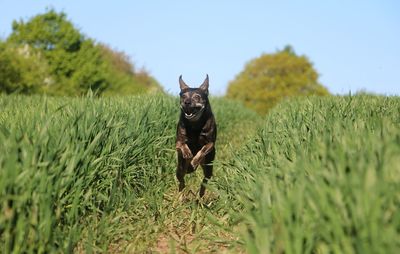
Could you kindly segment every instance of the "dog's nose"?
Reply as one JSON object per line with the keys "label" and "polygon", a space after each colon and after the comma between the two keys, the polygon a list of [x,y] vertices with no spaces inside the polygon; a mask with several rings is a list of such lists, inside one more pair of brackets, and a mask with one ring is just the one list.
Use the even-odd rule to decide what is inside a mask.
{"label": "dog's nose", "polygon": [[184,103],[186,105],[190,105],[191,104],[190,100],[185,100]]}

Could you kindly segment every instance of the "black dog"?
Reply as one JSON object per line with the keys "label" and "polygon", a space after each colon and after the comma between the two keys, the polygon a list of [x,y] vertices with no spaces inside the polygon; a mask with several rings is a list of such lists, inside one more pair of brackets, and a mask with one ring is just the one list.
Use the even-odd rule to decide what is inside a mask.
{"label": "black dog", "polygon": [[212,175],[213,165],[211,164],[215,156],[215,143],[217,135],[217,129],[215,119],[208,98],[209,79],[208,74],[202,85],[198,88],[191,88],[182,80],[182,76],[179,77],[180,91],[180,101],[181,113],[177,128],[176,147],[178,154],[178,163],[176,176],[179,181],[179,192],[185,187],[184,178],[185,174],[194,172],[199,165],[203,167],[204,178],[200,188],[200,198],[205,194],[205,185]]}

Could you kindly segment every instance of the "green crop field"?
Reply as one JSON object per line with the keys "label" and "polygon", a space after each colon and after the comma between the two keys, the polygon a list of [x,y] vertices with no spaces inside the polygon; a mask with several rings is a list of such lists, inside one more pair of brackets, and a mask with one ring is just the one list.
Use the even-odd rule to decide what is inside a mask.
{"label": "green crop field", "polygon": [[212,98],[212,104],[218,125],[217,157],[214,163],[214,175],[202,200],[197,200],[197,192],[202,176],[201,170],[187,176],[187,188],[179,194],[175,177],[176,157],[174,146],[176,125],[179,113],[178,98],[160,94],[131,97],[95,98],[89,95],[81,98],[59,98],[35,96],[0,96],[0,253],[269,253],[398,253],[400,247],[400,98],[361,95],[340,97],[310,98],[281,103],[264,118],[234,102],[221,98]]}

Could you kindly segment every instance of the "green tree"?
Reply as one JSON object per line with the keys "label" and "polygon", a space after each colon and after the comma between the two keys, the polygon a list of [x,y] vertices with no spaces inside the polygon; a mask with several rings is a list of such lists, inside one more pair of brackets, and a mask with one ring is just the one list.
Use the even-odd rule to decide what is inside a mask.
{"label": "green tree", "polygon": [[49,75],[54,79],[53,86],[45,89],[47,93],[54,94],[67,94],[72,95],[86,93],[89,88],[100,92],[110,86],[105,77],[105,63],[101,55],[101,51],[97,48],[92,40],[87,38],[77,30],[71,22],[67,18],[65,13],[58,13],[53,10],[47,12],[31,18],[27,23],[22,20],[13,22],[12,29],[12,33],[8,39],[7,42],[15,46],[24,47],[28,44],[32,49],[40,51],[46,59],[49,67]]}
{"label": "green tree", "polygon": [[241,101],[248,107],[262,114],[266,113],[275,105],[282,100],[297,96],[316,95],[325,95],[329,94],[328,90],[318,82],[318,74],[314,69],[312,65],[306,56],[297,56],[291,46],[287,46],[283,49],[273,54],[264,54],[248,63],[242,72],[238,74],[236,78],[229,84],[227,92],[227,97]]}
{"label": "green tree", "polygon": [[102,55],[108,64],[109,68],[109,75],[111,75],[113,81],[111,86],[103,93],[106,95],[131,94],[148,91],[162,91],[161,87],[156,80],[149,75],[145,70],[137,70],[129,57],[123,52],[113,49],[108,46],[104,44],[98,44],[98,47],[101,49]]}
{"label": "green tree", "polygon": [[47,77],[48,67],[45,60],[37,51],[33,50],[27,45],[22,48],[9,47],[5,42],[0,42],[0,92],[8,93],[17,93],[30,94],[39,92],[49,81]]}
{"label": "green tree", "polygon": [[[0,72],[4,75],[0,84],[0,91],[8,93],[15,91],[21,91],[27,93],[44,93],[56,95],[78,95],[85,94],[90,89],[100,94],[132,94],[145,92],[151,89],[161,90],[159,84],[145,72],[135,72],[129,59],[122,53],[114,51],[83,35],[67,18],[65,12],[58,13],[51,9],[45,13],[37,15],[27,21],[13,21],[11,34],[3,45],[5,50],[2,54],[8,56],[1,60],[3,61]],[[35,61],[34,68],[28,68],[30,61]],[[33,83],[25,80],[36,76]],[[21,76],[26,76],[24,80]]]}

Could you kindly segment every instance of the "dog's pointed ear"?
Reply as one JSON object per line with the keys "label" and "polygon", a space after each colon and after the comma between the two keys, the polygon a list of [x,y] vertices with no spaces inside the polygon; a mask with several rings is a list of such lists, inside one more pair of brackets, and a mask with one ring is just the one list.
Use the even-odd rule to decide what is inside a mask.
{"label": "dog's pointed ear", "polygon": [[183,81],[182,76],[183,75],[180,75],[179,80],[180,89],[182,90],[190,88],[188,87],[190,86],[186,85],[187,84]]}
{"label": "dog's pointed ear", "polygon": [[209,79],[208,74],[207,74],[205,79],[201,86],[198,88],[202,90],[208,94],[209,83]]}

